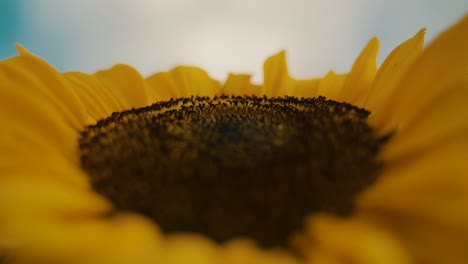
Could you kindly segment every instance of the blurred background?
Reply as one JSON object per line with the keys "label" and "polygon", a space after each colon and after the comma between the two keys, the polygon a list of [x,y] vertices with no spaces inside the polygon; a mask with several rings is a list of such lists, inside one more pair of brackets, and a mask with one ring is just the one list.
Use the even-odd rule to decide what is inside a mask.
{"label": "blurred background", "polygon": [[422,27],[427,27],[426,43],[442,30],[468,12],[468,0],[462,0],[255,0],[38,0],[0,0],[0,58],[6,58],[17,54],[13,43],[19,43],[48,61],[61,71],[76,70],[90,72],[109,67],[116,63],[127,63],[138,69],[144,75],[168,69],[181,63],[203,67],[214,77],[224,80],[228,72],[253,73],[255,81],[262,81],[262,63],[266,57],[282,49],[286,49],[291,73],[297,77],[324,75],[330,68],[340,72],[349,70],[355,58],[371,36],[378,36],[381,41],[379,63],[397,45],[413,35]]}

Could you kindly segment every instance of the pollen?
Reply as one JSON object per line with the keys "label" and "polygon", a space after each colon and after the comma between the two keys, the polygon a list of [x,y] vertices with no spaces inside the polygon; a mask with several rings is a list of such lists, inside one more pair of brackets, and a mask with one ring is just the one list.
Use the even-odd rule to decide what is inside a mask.
{"label": "pollen", "polygon": [[381,164],[374,158],[386,138],[379,138],[366,122],[369,111],[345,103],[341,103],[321,97],[315,98],[235,96],[223,96],[212,97],[191,97],[159,102],[147,107],[116,113],[83,130],[79,141],[82,167],[90,176],[92,184],[96,191],[109,198],[119,210],[128,210],[140,213],[154,220],[166,234],[189,232],[207,236],[218,242],[240,237],[250,237],[265,247],[286,246],[289,236],[300,229],[306,215],[317,212],[326,212],[339,215],[346,215],[352,212],[353,197],[374,181]]}

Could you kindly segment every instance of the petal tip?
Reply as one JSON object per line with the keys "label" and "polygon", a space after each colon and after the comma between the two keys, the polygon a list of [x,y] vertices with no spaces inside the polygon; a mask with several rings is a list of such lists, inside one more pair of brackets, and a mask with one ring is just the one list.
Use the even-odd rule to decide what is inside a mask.
{"label": "petal tip", "polygon": [[380,45],[380,41],[378,37],[377,36],[373,36],[375,37],[372,37],[368,44],[369,47],[373,47],[375,50],[375,52],[379,52],[378,51]]}
{"label": "petal tip", "polygon": [[281,62],[286,60],[286,50],[283,49],[267,58],[264,63],[264,65],[268,64],[268,63],[276,60]]}
{"label": "petal tip", "polygon": [[29,56],[33,54],[23,46],[21,44],[17,43],[15,43],[15,46],[17,50],[21,56]]}
{"label": "petal tip", "polygon": [[414,38],[421,39],[424,41],[425,34],[427,29],[424,27],[418,31],[415,35]]}

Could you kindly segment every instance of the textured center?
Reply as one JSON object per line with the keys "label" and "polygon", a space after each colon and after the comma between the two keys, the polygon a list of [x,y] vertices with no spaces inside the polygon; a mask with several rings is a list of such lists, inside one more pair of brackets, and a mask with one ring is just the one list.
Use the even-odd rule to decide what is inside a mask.
{"label": "textured center", "polygon": [[305,217],[311,213],[321,211],[339,214],[351,213],[353,196],[375,180],[378,165],[374,158],[382,141],[365,122],[369,112],[348,104],[327,100],[323,97],[306,99],[287,97],[278,98],[238,97],[221,96],[213,98],[195,97],[160,102],[148,107],[118,113],[87,128],[82,134],[80,141],[82,167],[90,176],[95,189],[112,200],[119,209],[136,211],[154,219],[165,233],[182,232],[194,232],[204,234],[219,242],[242,236],[252,237],[265,246],[286,245],[288,236],[300,228]]}

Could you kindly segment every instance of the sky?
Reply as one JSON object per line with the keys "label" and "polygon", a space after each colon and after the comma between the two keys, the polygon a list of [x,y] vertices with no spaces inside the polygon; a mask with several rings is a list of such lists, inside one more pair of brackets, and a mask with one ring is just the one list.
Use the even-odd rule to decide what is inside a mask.
{"label": "sky", "polygon": [[200,66],[215,78],[223,80],[229,72],[254,74],[254,80],[262,81],[262,65],[265,58],[281,50],[286,50],[292,75],[298,77],[322,76],[330,69],[340,72],[348,71],[360,51],[371,37],[378,36],[381,42],[379,62],[397,45],[410,37],[423,27],[427,28],[426,41],[430,41],[439,32],[468,13],[468,0],[329,0],[323,1],[303,0],[85,0],[0,0],[0,59],[16,55],[14,43],[19,43],[51,63],[60,71],[78,70],[88,72],[107,68],[117,63],[127,63],[138,69],[145,76],[158,71],[164,71],[181,64]]}

